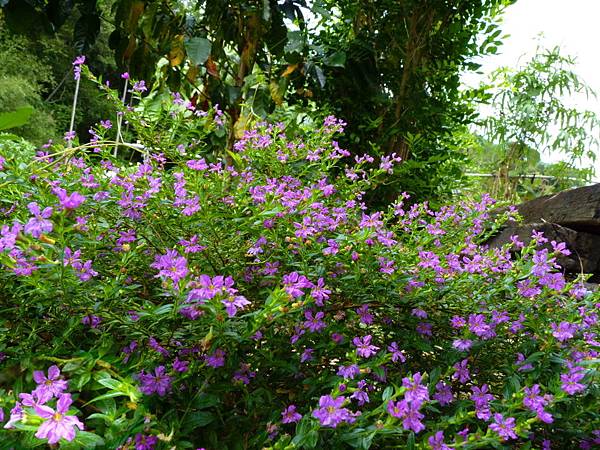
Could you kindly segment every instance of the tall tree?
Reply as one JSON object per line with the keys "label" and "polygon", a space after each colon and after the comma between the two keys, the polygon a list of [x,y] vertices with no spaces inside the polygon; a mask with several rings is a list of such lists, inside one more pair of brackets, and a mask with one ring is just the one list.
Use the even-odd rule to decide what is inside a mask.
{"label": "tall tree", "polygon": [[[197,102],[218,103],[228,112],[233,122],[230,133],[230,142],[254,118],[264,117],[284,101],[291,105],[302,105],[312,100],[320,107],[347,120],[349,133],[343,144],[355,153],[364,152],[396,153],[406,160],[400,188],[427,196],[435,195],[437,187],[459,174],[460,155],[454,148],[452,132],[475,118],[471,98],[459,89],[461,71],[476,69],[473,57],[494,52],[500,42],[497,20],[502,9],[514,0],[317,0],[310,2],[302,0],[116,0],[111,2],[110,14],[101,21],[113,27],[110,42],[121,69],[147,81],[165,83],[172,89],[184,91]],[[28,3],[73,4],[71,0],[27,0]],[[102,17],[106,7],[91,10]],[[38,6],[37,11],[50,11]],[[9,6],[17,0],[8,0]]]}

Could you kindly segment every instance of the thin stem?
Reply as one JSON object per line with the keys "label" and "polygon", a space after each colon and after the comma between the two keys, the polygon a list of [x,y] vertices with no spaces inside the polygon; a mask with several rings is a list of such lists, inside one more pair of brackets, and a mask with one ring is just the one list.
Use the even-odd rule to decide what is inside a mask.
{"label": "thin stem", "polygon": [[[113,154],[113,157],[116,158],[120,139],[121,139],[121,132],[122,120],[123,114],[119,115],[117,115],[117,130],[116,143]],[[127,92],[128,84],[128,78],[125,78],[125,83],[122,96],[121,99],[122,104],[125,105],[125,101]]]}
{"label": "thin stem", "polygon": [[[69,133],[72,133],[74,129],[74,125],[76,109],[80,84],[80,77],[81,76],[77,77],[74,97],[73,102],[71,117],[69,131]],[[68,139],[68,148],[72,148],[72,139]]]}

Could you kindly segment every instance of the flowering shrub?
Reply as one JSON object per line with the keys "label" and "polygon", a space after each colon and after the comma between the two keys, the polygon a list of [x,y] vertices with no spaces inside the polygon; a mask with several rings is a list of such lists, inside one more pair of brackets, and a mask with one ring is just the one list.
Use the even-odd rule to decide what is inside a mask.
{"label": "flowering shrub", "polygon": [[124,117],[139,135],[140,145],[120,144],[117,157],[130,148],[132,158],[114,157],[114,130],[106,120],[93,130],[91,143],[68,148],[55,144],[38,153],[1,153],[0,279],[2,283],[0,325],[2,430],[0,440],[8,448],[28,448],[49,443],[65,448],[152,449],[331,448],[589,448],[600,443],[598,368],[598,295],[585,290],[582,279],[566,280],[554,262],[556,255],[570,250],[536,232],[529,243],[515,240],[504,249],[490,249],[483,245],[488,234],[512,213],[490,220],[489,209],[495,204],[488,196],[474,204],[460,203],[433,211],[425,204],[406,205],[406,194],[384,211],[371,211],[361,202],[365,192],[383,182],[399,160],[392,155],[376,161],[369,154],[352,159],[334,140],[345,124],[330,116],[320,128],[290,137],[280,125],[261,124],[244,135],[222,161],[206,150],[205,140],[224,135],[225,117],[218,109],[204,112],[175,94],[166,96],[136,83],[141,106],[124,112]]}

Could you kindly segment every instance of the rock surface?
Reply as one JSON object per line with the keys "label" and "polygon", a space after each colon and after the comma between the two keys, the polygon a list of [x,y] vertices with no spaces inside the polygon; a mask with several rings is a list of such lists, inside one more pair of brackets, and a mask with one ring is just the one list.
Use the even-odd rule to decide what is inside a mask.
{"label": "rock surface", "polygon": [[600,184],[593,185],[564,191],[554,195],[541,197],[516,206],[525,223],[533,223],[546,222],[553,223],[579,231],[585,231],[600,235]]}
{"label": "rock surface", "polygon": [[572,254],[568,256],[562,256],[556,260],[566,273],[589,273],[594,274],[596,278],[600,278],[600,183],[595,185],[572,189],[550,196],[541,197],[515,206],[523,218],[523,222],[518,224],[510,223],[498,234],[489,240],[488,244],[493,247],[500,247],[509,242],[511,236],[517,235],[521,241],[530,242],[533,230],[542,231],[549,241],[565,242]]}

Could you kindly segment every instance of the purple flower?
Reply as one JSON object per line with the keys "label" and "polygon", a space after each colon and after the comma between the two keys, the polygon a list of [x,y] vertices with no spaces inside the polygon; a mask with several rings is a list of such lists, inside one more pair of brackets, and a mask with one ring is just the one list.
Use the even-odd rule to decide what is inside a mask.
{"label": "purple flower", "polygon": [[202,158],[198,160],[190,160],[186,162],[186,164],[190,169],[200,171],[207,170],[209,167],[204,158]]}
{"label": "purple flower", "polygon": [[213,298],[227,289],[233,287],[233,279],[228,276],[226,280],[223,276],[216,276],[211,279],[210,276],[203,274],[197,279],[199,280],[193,282],[194,289],[191,290],[188,296],[188,301],[195,300],[208,300]]}
{"label": "purple flower", "polygon": [[67,381],[61,378],[60,369],[55,365],[48,368],[48,376],[46,377],[42,371],[34,371],[33,378],[38,385],[32,393],[36,393],[40,399],[48,394],[51,396],[57,397],[65,391],[68,386]]}
{"label": "purple flower", "polygon": [[225,308],[229,317],[234,317],[236,314],[238,309],[244,309],[246,306],[251,304],[244,296],[232,295],[221,301]]}
{"label": "purple flower", "polygon": [[485,384],[480,388],[476,386],[472,387],[472,392],[471,398],[475,404],[476,413],[476,417],[482,420],[488,420],[491,416],[491,412],[489,406],[489,402],[494,399],[493,395],[488,393],[489,389],[487,384]]}
{"label": "purple flower", "polygon": [[456,339],[455,341],[454,339],[452,346],[458,350],[461,351],[467,351],[471,348],[472,344],[473,344],[471,340],[465,339]]}
{"label": "purple flower", "polygon": [[358,365],[354,364],[353,365],[347,366],[340,366],[338,370],[337,375],[345,378],[346,379],[353,379],[358,375],[360,374],[360,369]]}
{"label": "purple flower", "polygon": [[304,275],[299,275],[296,271],[291,273],[283,276],[282,282],[285,290],[288,294],[294,298],[297,298],[303,295],[305,293],[300,289],[307,288],[313,288],[314,284],[309,281]]}
{"label": "purple flower", "polygon": [[429,395],[428,388],[421,384],[422,375],[418,372],[413,375],[413,381],[406,377],[402,381],[402,386],[406,388],[406,391],[404,395],[406,401],[414,404],[418,408],[423,403],[429,400]]}
{"label": "purple flower", "polygon": [[518,368],[517,370],[521,372],[522,371],[526,371],[531,370],[534,368],[532,364],[528,363],[526,363],[526,359],[524,355],[521,353],[517,353],[517,361],[516,359],[515,364]]}
{"label": "purple flower", "polygon": [[574,334],[577,332],[578,328],[577,324],[566,322],[562,322],[557,326],[554,322],[550,325],[553,331],[552,334],[555,338],[561,342],[568,340],[574,337]]}
{"label": "purple flower", "polygon": [[43,405],[52,398],[52,394],[48,391],[39,392],[33,391],[31,394],[27,393],[19,393],[20,404],[30,407],[34,407],[37,405]]}
{"label": "purple flower", "polygon": [[404,400],[394,403],[391,399],[387,405],[387,410],[389,414],[393,417],[398,418],[402,418],[405,414],[408,407],[408,403]]}
{"label": "purple flower", "polygon": [[151,348],[164,357],[169,357],[170,353],[167,349],[160,345],[158,341],[152,336],[150,336],[148,340],[148,344],[150,348]]}
{"label": "purple flower", "polygon": [[422,309],[418,308],[414,308],[413,310],[412,308],[411,315],[412,315],[419,318],[424,319],[428,318],[428,316],[427,312]]}
{"label": "purple flower", "polygon": [[210,366],[211,367],[216,368],[224,366],[226,353],[221,349],[216,349],[211,355],[207,355],[205,358],[206,364]]}
{"label": "purple flower", "polygon": [[158,437],[153,435],[144,435],[138,432],[135,437],[135,450],[154,450],[155,446],[158,442]]}
{"label": "purple flower", "polygon": [[468,359],[464,359],[459,363],[454,364],[455,373],[452,375],[452,379],[457,380],[461,383],[466,383],[470,378],[470,374],[467,366],[468,364]]}
{"label": "purple flower", "polygon": [[81,205],[85,200],[84,196],[75,191],[71,194],[67,194],[67,190],[60,188],[53,189],[53,193],[57,196],[62,207],[66,209],[75,209]]}
{"label": "purple flower", "polygon": [[373,323],[373,315],[369,313],[369,309],[368,305],[365,304],[358,308],[356,311],[360,318],[360,322],[364,324],[368,325]]}
{"label": "purple flower", "polygon": [[189,368],[189,362],[175,358],[175,359],[172,365],[173,369],[177,372],[181,373],[186,372]]}
{"label": "purple flower", "polygon": [[357,389],[353,392],[350,398],[357,400],[359,407],[370,401],[369,397],[366,391],[368,388],[367,382],[364,380],[360,380],[357,385]]}
{"label": "purple flower", "polygon": [[416,331],[420,334],[424,336],[432,336],[432,324],[427,322],[420,322],[416,327]]}
{"label": "purple flower", "polygon": [[493,337],[494,333],[490,325],[485,323],[485,316],[482,314],[471,314],[468,320],[469,330],[474,333],[477,337],[488,338]]}
{"label": "purple flower", "polygon": [[305,311],[305,318],[307,319],[304,323],[304,327],[308,329],[309,331],[314,332],[318,332],[322,330],[327,326],[325,322],[321,320],[325,316],[324,312],[320,311],[313,315],[313,311]]}
{"label": "purple flower", "polygon": [[467,325],[466,324],[466,320],[462,317],[456,315],[451,318],[450,322],[452,327],[458,329],[462,328]]}
{"label": "purple flower", "polygon": [[379,349],[380,348],[370,344],[372,337],[370,334],[361,338],[359,337],[355,337],[352,342],[357,348],[357,355],[361,357],[368,358],[376,354]]}
{"label": "purple flower", "polygon": [[585,390],[586,386],[585,384],[579,383],[585,376],[585,374],[581,368],[574,368],[569,371],[569,373],[561,374],[560,378],[562,383],[560,388],[569,395],[573,395],[578,392]]}
{"label": "purple flower", "polygon": [[306,348],[303,352],[300,359],[300,362],[305,362],[313,359],[313,355],[314,349],[312,348]]}
{"label": "purple flower", "polygon": [[342,396],[335,398],[329,395],[325,396],[321,396],[319,402],[319,409],[314,410],[312,413],[313,417],[319,419],[321,425],[333,428],[336,428],[341,422],[352,423],[356,420],[356,416],[361,413],[353,413],[347,409],[342,407],[346,401],[346,397]]}
{"label": "purple flower", "polygon": [[452,391],[451,386],[444,382],[441,381],[436,384],[436,392],[432,397],[439,402],[441,406],[448,405],[454,401],[454,397]]}
{"label": "purple flower", "polygon": [[255,377],[256,372],[250,370],[250,365],[246,363],[240,363],[240,369],[234,373],[233,380],[237,382],[241,382],[246,385],[250,384],[250,379]]}
{"label": "purple flower", "polygon": [[8,422],[4,426],[5,429],[10,429],[14,428],[14,424],[20,422],[25,418],[25,414],[23,410],[20,402],[16,402],[15,406],[11,409],[10,416]]}
{"label": "purple flower", "polygon": [[388,403],[387,410],[390,415],[403,420],[403,428],[407,430],[411,430],[418,433],[426,428],[421,421],[424,417],[424,415],[418,411],[418,407],[415,405],[404,400],[394,403],[391,399]]}
{"label": "purple flower", "polygon": [[533,298],[541,293],[541,288],[535,284],[532,280],[526,279],[528,280],[524,280],[517,282],[518,291],[521,295],[528,298]]}
{"label": "purple flower", "polygon": [[557,291],[562,291],[566,286],[566,281],[562,273],[555,272],[557,273],[548,273],[543,276],[539,279],[539,284],[541,285]]}
{"label": "purple flower", "polygon": [[388,347],[388,351],[392,354],[391,358],[392,362],[397,362],[399,359],[403,364],[406,360],[406,358],[402,352],[398,347],[398,345],[396,342],[392,342]]}
{"label": "purple flower", "polygon": [[93,261],[89,260],[84,263],[78,261],[73,263],[72,266],[75,270],[78,277],[81,281],[87,281],[98,274],[91,266]]}
{"label": "purple flower", "polygon": [[489,393],[489,388],[487,384],[483,384],[480,388],[476,386],[472,386],[472,391],[471,400],[473,400],[476,406],[476,407],[480,407],[487,406],[490,401],[494,399],[493,395]]}
{"label": "purple flower", "polygon": [[140,389],[141,392],[146,395],[150,395],[156,393],[160,396],[166,395],[171,389],[171,385],[172,377],[166,374],[166,369],[162,365],[155,368],[154,374],[150,373],[146,373],[142,370],[138,375],[138,378],[141,384]]}
{"label": "purple flower", "polygon": [[317,282],[316,286],[314,286],[310,293],[311,297],[314,299],[317,306],[323,306],[325,300],[329,299],[329,295],[331,294],[331,290],[327,289],[324,282],[323,278],[319,278]]}
{"label": "purple flower", "polygon": [[447,446],[444,442],[444,436],[443,431],[439,431],[434,434],[434,435],[429,437],[428,440],[429,445],[430,445],[432,450],[451,450],[449,446]]}
{"label": "purple flower", "polygon": [[73,64],[74,65],[73,70],[74,74],[74,78],[75,80],[79,80],[80,79],[81,71],[81,66],[79,65],[75,65],[75,61]]}
{"label": "purple flower", "polygon": [[503,440],[516,439],[517,437],[514,431],[515,427],[515,419],[511,417],[504,418],[502,414],[497,413],[493,415],[494,419],[494,424],[489,425],[489,429],[496,432]]}
{"label": "purple flower", "polygon": [[551,414],[544,410],[544,407],[554,398],[550,395],[540,395],[540,388],[538,384],[534,384],[531,388],[525,387],[524,391],[525,395],[523,401],[523,405],[527,408],[536,413],[537,417],[543,422],[548,423],[553,423],[553,418]]}
{"label": "purple flower", "polygon": [[82,324],[90,326],[92,328],[97,328],[100,323],[101,323],[102,319],[95,315],[93,315],[89,314],[91,315],[86,315],[81,319]]}
{"label": "purple flower", "polygon": [[32,202],[27,205],[29,210],[34,216],[27,223],[24,228],[24,232],[31,235],[36,238],[39,238],[42,234],[51,232],[53,228],[53,223],[47,219],[51,217],[53,210],[51,207],[46,207],[42,212],[36,202]]}
{"label": "purple flower", "polygon": [[172,279],[174,283],[176,283],[186,277],[188,273],[187,262],[186,258],[182,256],[175,250],[170,249],[163,255],[156,255],[155,260],[150,266],[151,267],[160,270],[156,277],[164,277]]}
{"label": "purple flower", "polygon": [[38,405],[34,408],[37,415],[43,419],[46,419],[39,427],[35,435],[38,439],[47,439],[49,444],[56,444],[62,438],[68,441],[72,441],[75,437],[75,426],[83,431],[84,425],[76,416],[67,415],[68,410],[72,402],[71,394],[60,394],[57,401],[56,410],[44,405]]}
{"label": "purple flower", "polygon": [[285,424],[299,422],[302,417],[303,416],[296,411],[296,406],[294,405],[290,405],[281,413],[282,417],[282,418],[281,422]]}
{"label": "purple flower", "polygon": [[143,92],[147,91],[147,88],[144,80],[140,80],[140,81],[134,83],[133,88],[133,90],[139,92]]}

